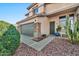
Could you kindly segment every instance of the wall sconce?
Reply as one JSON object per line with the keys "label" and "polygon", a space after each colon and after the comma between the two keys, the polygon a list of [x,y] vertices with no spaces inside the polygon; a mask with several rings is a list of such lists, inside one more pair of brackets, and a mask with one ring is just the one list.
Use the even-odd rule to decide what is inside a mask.
{"label": "wall sconce", "polygon": [[35,21],[36,23],[36,20]]}

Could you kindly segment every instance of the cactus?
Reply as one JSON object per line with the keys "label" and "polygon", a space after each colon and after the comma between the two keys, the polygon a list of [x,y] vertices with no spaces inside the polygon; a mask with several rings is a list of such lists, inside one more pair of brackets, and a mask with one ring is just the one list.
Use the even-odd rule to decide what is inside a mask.
{"label": "cactus", "polygon": [[74,44],[75,43],[79,43],[79,21],[77,19],[74,23],[74,31],[72,31],[71,26],[70,20],[68,15],[67,17],[66,24],[66,34],[71,42]]}
{"label": "cactus", "polygon": [[78,19],[75,23],[74,28],[75,26],[74,31],[74,38],[77,43],[79,43],[79,21]]}

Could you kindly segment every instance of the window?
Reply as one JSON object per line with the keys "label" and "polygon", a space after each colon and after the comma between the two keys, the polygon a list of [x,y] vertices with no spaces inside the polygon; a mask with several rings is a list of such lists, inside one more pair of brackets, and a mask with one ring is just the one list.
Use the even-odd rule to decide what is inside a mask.
{"label": "window", "polygon": [[[66,16],[61,16],[60,18],[59,16],[60,22],[61,27],[62,25],[62,29],[65,29],[66,23]],[[69,19],[71,23],[71,30],[74,31],[74,14],[70,14],[69,17]]]}
{"label": "window", "polygon": [[74,31],[74,14],[70,14],[72,15],[69,15],[69,17],[71,24],[71,30]]}
{"label": "window", "polygon": [[34,10],[34,14],[38,14],[38,8],[35,8]]}
{"label": "window", "polygon": [[62,29],[64,29],[66,25],[66,16],[61,16],[60,18],[59,16],[60,22],[61,27],[62,25]]}

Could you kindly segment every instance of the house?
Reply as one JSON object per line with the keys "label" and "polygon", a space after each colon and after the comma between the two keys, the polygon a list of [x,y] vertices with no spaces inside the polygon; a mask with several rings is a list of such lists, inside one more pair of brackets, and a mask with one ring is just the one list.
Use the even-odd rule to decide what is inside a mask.
{"label": "house", "polygon": [[29,35],[30,36],[37,37],[43,34],[49,35],[55,33],[56,31],[57,26],[60,25],[62,26],[62,28],[61,32],[64,33],[65,33],[65,29],[64,26],[66,26],[66,16],[70,16],[69,17],[71,21],[71,27],[73,30],[73,24],[75,20],[73,20],[79,18],[79,4],[77,3],[33,3],[27,8],[29,12],[25,15],[26,17],[26,18],[20,21],[19,21],[16,23],[17,27],[21,34]]}

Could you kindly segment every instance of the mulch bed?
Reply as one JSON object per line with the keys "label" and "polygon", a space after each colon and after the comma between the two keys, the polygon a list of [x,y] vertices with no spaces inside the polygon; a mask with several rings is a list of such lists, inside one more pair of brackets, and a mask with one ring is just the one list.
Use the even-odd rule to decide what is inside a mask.
{"label": "mulch bed", "polygon": [[14,55],[15,56],[79,56],[79,45],[75,44],[77,45],[74,44],[74,45],[69,42],[65,39],[55,39],[47,45],[43,50],[39,51],[39,52],[34,49],[23,43],[21,43],[19,47],[16,51]]}

